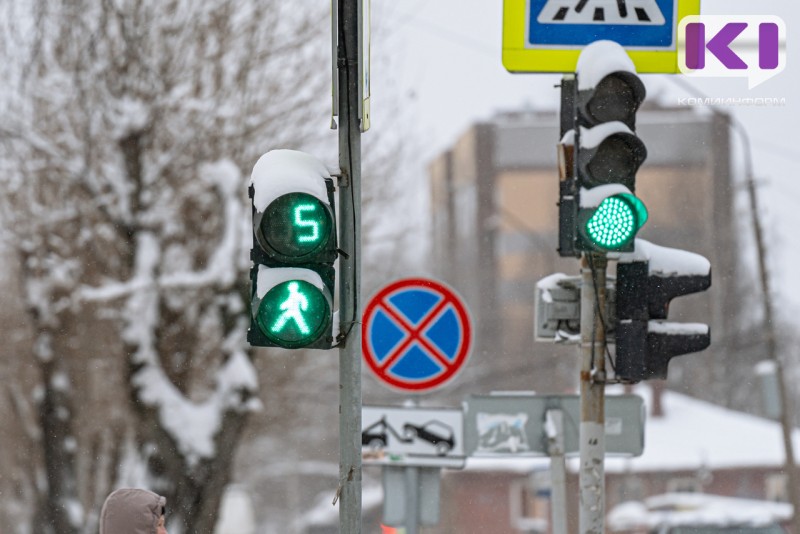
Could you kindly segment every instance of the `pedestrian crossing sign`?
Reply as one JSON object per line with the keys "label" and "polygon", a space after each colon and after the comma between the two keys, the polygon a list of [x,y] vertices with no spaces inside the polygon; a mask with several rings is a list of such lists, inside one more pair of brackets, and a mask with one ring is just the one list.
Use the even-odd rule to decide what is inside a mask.
{"label": "pedestrian crossing sign", "polygon": [[503,66],[511,72],[575,72],[579,53],[586,45],[599,40],[612,40],[624,46],[639,73],[679,73],[677,53],[677,28],[681,19],[690,15],[700,15],[700,0],[504,0],[503,27]]}

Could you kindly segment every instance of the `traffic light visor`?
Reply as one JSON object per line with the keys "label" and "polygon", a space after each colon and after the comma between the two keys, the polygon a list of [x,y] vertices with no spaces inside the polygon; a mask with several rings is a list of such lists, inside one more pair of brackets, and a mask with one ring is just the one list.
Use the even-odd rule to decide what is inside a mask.
{"label": "traffic light visor", "polygon": [[330,314],[330,301],[320,288],[304,280],[292,279],[276,285],[267,291],[259,303],[255,315],[256,323],[265,336],[277,345],[286,348],[294,348],[307,345],[320,337],[327,330]]}
{"label": "traffic light visor", "polygon": [[585,229],[586,235],[593,245],[604,250],[615,250],[625,246],[634,238],[637,232],[647,220],[647,210],[643,203],[637,198],[631,194],[625,193],[620,193],[605,198],[593,212],[586,222]]}
{"label": "traffic light visor", "polygon": [[620,44],[609,40],[600,40],[587,45],[580,54],[576,65],[577,85],[577,105],[580,119],[584,126],[592,126],[601,123],[613,121],[621,121],[634,130],[635,114],[646,95],[646,89],[636,72],[635,66],[628,53]]}

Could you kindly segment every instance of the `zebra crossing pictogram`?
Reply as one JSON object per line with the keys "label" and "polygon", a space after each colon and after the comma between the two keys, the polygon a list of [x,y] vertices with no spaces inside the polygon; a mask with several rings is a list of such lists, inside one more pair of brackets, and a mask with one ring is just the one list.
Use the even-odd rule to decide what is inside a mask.
{"label": "zebra crossing pictogram", "polygon": [[665,25],[664,15],[655,0],[548,0],[536,19],[539,24],[582,24],[623,25]]}

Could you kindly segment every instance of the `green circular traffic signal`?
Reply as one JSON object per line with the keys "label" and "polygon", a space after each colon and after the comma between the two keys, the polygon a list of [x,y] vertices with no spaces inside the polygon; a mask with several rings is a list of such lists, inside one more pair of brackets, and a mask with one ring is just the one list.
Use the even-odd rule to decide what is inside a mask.
{"label": "green circular traffic signal", "polygon": [[292,192],[278,198],[269,205],[260,221],[258,233],[269,251],[285,259],[302,260],[324,250],[332,234],[331,230],[333,217],[330,207],[315,196],[298,192]]}
{"label": "green circular traffic signal", "polygon": [[255,319],[260,329],[267,338],[277,345],[286,348],[297,348],[311,344],[324,334],[330,321],[331,306],[330,301],[320,288],[304,280],[288,280],[273,287],[267,292],[258,304]]}
{"label": "green circular traffic signal", "polygon": [[585,225],[586,235],[593,245],[604,250],[613,250],[621,248],[630,242],[647,219],[647,212],[643,203],[633,195],[625,194],[617,194],[604,199],[591,215]]}

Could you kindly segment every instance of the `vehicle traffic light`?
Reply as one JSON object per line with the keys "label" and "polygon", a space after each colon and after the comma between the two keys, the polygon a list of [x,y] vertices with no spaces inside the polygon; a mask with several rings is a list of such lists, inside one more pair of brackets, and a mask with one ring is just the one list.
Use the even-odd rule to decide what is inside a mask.
{"label": "vehicle traffic light", "polygon": [[575,230],[573,253],[586,252],[630,252],[637,232],[647,220],[647,209],[635,195],[635,175],[647,156],[646,146],[634,133],[636,113],[646,94],[645,87],[637,75],[632,61],[620,45],[610,41],[598,41],[586,47],[579,57],[576,73],[575,95],[573,99],[574,113],[574,192],[577,202],[573,201]]}
{"label": "vehicle traffic light", "polygon": [[709,325],[696,323],[679,323],[666,321],[670,302],[677,297],[703,291],[709,288],[711,283],[711,270],[709,261],[703,256],[686,251],[657,246],[641,239],[636,239],[634,252],[620,255],[617,266],[616,285],[616,322],[615,327],[616,349],[615,371],[617,378],[633,382],[651,379],[662,379],[667,377],[668,364],[671,358],[705,349],[710,345]]}
{"label": "vehicle traffic light", "polygon": [[252,313],[248,341],[252,346],[269,347],[330,349],[334,344],[332,333],[335,272],[333,264],[337,256],[336,227],[333,180],[324,164],[309,154],[291,150],[273,150],[263,155],[254,166],[249,192],[252,203],[253,227],[253,244],[251,250],[251,295]]}

